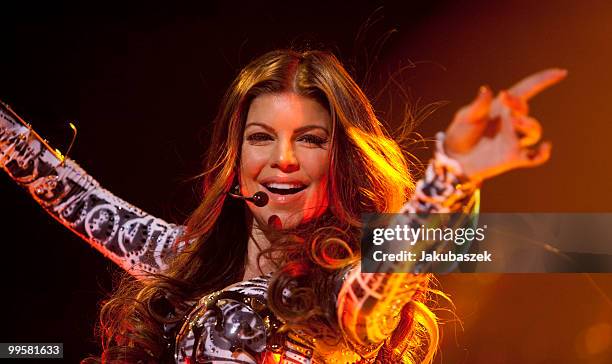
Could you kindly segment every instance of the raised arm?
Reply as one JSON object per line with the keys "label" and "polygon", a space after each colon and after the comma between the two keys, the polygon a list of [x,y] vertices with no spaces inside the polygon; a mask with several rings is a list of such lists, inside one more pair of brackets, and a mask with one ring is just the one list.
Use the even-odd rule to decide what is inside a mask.
{"label": "raised arm", "polygon": [[[337,309],[338,322],[345,337],[354,350],[365,358],[375,356],[384,342],[396,329],[400,320],[400,312],[406,304],[410,302],[416,293],[426,289],[431,275],[406,273],[414,263],[395,262],[391,263],[382,263],[378,273],[362,273],[359,265],[348,272],[338,294]],[[415,193],[409,202],[402,209],[402,224],[406,224],[420,226],[423,222],[416,216],[422,216],[425,221],[427,214],[459,212],[475,205],[477,184],[466,179],[457,163],[441,152],[443,137],[441,133],[438,137],[438,151],[426,170],[424,177],[417,183]]]}
{"label": "raised arm", "polygon": [[177,242],[183,231],[183,227],[168,223],[152,216],[122,200],[103,188],[90,176],[72,160],[64,158],[59,152],[55,151],[27,124],[5,104],[0,103],[0,165],[14,181],[26,189],[35,200],[54,218],[86,241],[100,252],[126,270],[135,275],[161,272],[166,268],[169,258],[184,245]]}
{"label": "raised arm", "polygon": [[[490,90],[484,86],[475,101],[458,112],[445,135],[439,134],[435,157],[428,167],[424,177],[417,185],[413,197],[400,212],[402,223],[420,225],[420,219],[426,219],[428,214],[470,211],[474,201],[475,193],[481,181],[515,168],[537,166],[547,161],[550,155],[550,143],[539,143],[541,136],[541,127],[538,121],[528,116],[527,100],[545,88],[561,80],[566,74],[565,70],[551,69],[530,76],[494,98]],[[338,323],[348,343],[364,358],[375,357],[386,339],[393,337],[400,321],[400,312],[409,302],[413,302],[416,293],[426,288],[430,274],[397,273],[406,272],[409,267],[416,267],[415,263],[395,262],[383,266],[379,273],[362,273],[359,266],[350,270],[344,277],[337,299],[337,315]],[[400,361],[402,348],[396,352],[387,355],[400,355],[392,358],[392,362]]]}

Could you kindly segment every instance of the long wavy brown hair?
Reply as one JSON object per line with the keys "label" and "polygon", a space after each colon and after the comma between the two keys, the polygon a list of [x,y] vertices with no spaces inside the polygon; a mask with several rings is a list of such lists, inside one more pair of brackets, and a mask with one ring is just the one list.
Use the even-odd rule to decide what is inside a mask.
{"label": "long wavy brown hair", "polygon": [[[329,295],[321,294],[320,286],[340,270],[356,262],[359,257],[360,218],[362,213],[398,211],[412,193],[414,186],[404,152],[383,127],[366,96],[333,54],[325,51],[278,50],[268,53],[251,62],[238,75],[224,96],[216,118],[204,172],[201,202],[188,219],[186,233],[182,238],[183,248],[172,258],[168,270],[139,280],[126,276],[113,296],[101,308],[99,329],[103,352],[101,358],[88,360],[109,363],[143,363],[171,361],[172,333],[164,332],[164,324],[178,323],[198,298],[243,279],[247,259],[247,243],[251,233],[253,218],[244,202],[227,197],[227,193],[236,182],[244,127],[249,105],[255,97],[268,93],[290,92],[315,99],[329,110],[332,120],[332,133],[329,196],[330,205],[326,213],[312,222],[288,231],[270,232],[272,247],[261,253],[260,258],[272,259],[279,269],[275,272],[269,287],[269,307],[290,326],[310,328],[312,332],[338,334],[333,315],[328,308],[334,306]],[[435,318],[422,302],[427,294],[423,292],[403,310],[400,324],[379,355],[382,361],[405,362],[430,361],[437,344],[437,326]],[[282,292],[287,286],[297,293],[288,301],[282,299]],[[340,168],[351,173],[336,173]]]}

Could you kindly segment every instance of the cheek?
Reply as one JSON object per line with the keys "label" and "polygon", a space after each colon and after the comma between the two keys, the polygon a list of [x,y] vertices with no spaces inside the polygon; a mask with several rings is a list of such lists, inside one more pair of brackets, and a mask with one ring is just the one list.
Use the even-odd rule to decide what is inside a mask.
{"label": "cheek", "polygon": [[303,162],[303,167],[313,183],[317,184],[317,199],[327,199],[327,190],[329,187],[329,155],[327,151],[315,153],[311,155],[307,155]]}
{"label": "cheek", "polygon": [[313,178],[322,181],[327,181],[329,178],[329,172],[330,156],[328,151],[324,151],[313,157],[309,164],[309,168],[312,172]]}
{"label": "cheek", "polygon": [[314,187],[305,202],[303,220],[307,221],[323,214],[329,205],[329,195],[328,191],[330,187],[329,162],[329,158],[327,154],[323,154],[322,156],[313,156],[314,158],[307,159],[303,165],[304,169],[309,176]]}
{"label": "cheek", "polygon": [[255,187],[256,179],[259,175],[261,171],[266,164],[267,160],[265,153],[262,153],[262,148],[255,148],[247,144],[243,144],[241,152],[240,167],[240,174],[239,178],[241,189],[243,193],[248,193]]}

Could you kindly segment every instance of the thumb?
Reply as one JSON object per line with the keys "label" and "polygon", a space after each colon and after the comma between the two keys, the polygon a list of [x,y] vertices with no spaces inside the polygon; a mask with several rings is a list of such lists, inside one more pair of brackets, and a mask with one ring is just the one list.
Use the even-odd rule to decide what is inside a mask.
{"label": "thumb", "polygon": [[488,115],[490,111],[491,105],[493,98],[493,94],[489,87],[485,86],[481,86],[479,90],[478,94],[475,100],[469,105],[467,107],[465,111],[465,118],[467,122],[476,123],[487,120]]}
{"label": "thumb", "polygon": [[450,153],[464,153],[469,150],[478,142],[486,128],[492,103],[493,96],[491,91],[487,86],[481,87],[475,100],[471,103],[459,110],[447,131],[447,137],[445,140],[445,146]]}

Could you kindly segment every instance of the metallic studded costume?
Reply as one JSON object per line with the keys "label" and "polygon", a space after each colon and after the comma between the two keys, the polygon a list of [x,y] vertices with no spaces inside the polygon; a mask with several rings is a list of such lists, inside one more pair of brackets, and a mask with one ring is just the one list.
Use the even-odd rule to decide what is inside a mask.
{"label": "metallic studded costume", "polygon": [[[358,266],[333,274],[326,290],[334,299],[335,307],[327,308],[336,314],[343,340],[334,348],[325,347],[301,332],[279,330],[283,323],[266,307],[269,275],[237,283],[221,291],[207,295],[197,303],[181,325],[166,328],[174,335],[174,360],[179,363],[340,363],[373,362],[384,341],[392,334],[398,324],[400,311],[427,279],[426,275],[414,274],[392,274],[398,267],[390,266],[381,273],[363,274]],[[53,217],[123,268],[136,275],[163,271],[174,253],[187,243],[179,241],[185,227],[169,223],[149,215],[105,190],[90,176],[74,162],[54,151],[24,122],[5,105],[0,105],[0,166],[20,185]],[[459,166],[442,152],[440,135],[436,156],[427,169],[423,180],[419,181],[413,197],[401,211],[405,213],[457,212],[472,196],[477,187],[460,179],[461,171]]]}
{"label": "metallic studded costume", "polygon": [[293,333],[289,335],[278,334],[278,330],[282,324],[266,307],[267,291],[270,275],[266,275],[237,283],[218,292],[213,293],[202,298],[188,316],[176,336],[174,348],[176,363],[207,363],[211,362],[246,363],[310,363],[314,352],[313,343],[303,339]]}

